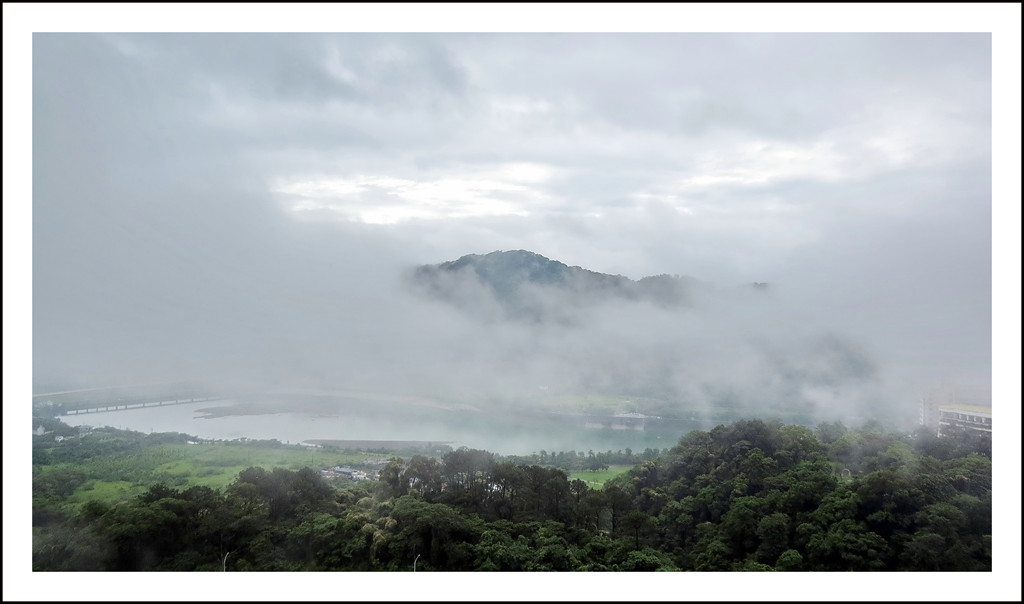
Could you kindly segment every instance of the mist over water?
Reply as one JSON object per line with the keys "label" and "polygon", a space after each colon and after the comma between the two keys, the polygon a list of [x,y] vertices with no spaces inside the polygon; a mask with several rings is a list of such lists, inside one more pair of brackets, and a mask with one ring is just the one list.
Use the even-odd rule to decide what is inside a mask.
{"label": "mist over water", "polygon": [[[396,418],[251,415],[195,421],[221,437],[443,439],[489,449],[590,448],[586,430],[563,444],[532,433],[510,434],[504,417],[514,410],[646,415],[717,422],[739,417],[775,417],[794,422],[883,420],[912,425],[921,391],[942,380],[985,389],[991,383],[991,127],[988,35],[901,35],[725,36],[649,35],[519,36],[515,35],[259,36],[38,34],[33,40],[33,391],[187,380],[230,392],[358,390],[385,396],[417,396],[473,411],[442,413],[410,426]],[[637,299],[567,296],[563,289],[529,286],[524,294],[543,320],[510,317],[493,290],[466,273],[449,279],[447,302],[408,284],[415,267],[497,250],[527,250],[571,266],[637,281],[650,275],[680,275],[698,284],[681,308]],[[269,52],[281,62],[245,59]],[[800,60],[801,78],[784,67]],[[707,61],[678,61],[698,51]]]}
{"label": "mist over water", "polygon": [[[413,421],[376,414],[347,413],[340,415],[301,412],[273,413],[243,416],[210,417],[201,411],[215,405],[231,406],[234,401],[220,401],[153,408],[65,416],[61,420],[73,426],[108,426],[142,432],[177,432],[212,440],[256,439],[261,440],[276,439],[283,443],[298,444],[313,440],[390,441],[416,441],[443,444],[456,448],[463,446],[509,455],[526,455],[542,451],[620,451],[629,448],[637,452],[650,448],[659,449],[671,447],[676,439],[665,433],[646,433],[634,430],[588,429],[576,424],[571,425],[549,421],[519,422],[497,421],[493,418],[436,418]],[[707,423],[694,421],[687,424],[693,429],[708,428]]]}

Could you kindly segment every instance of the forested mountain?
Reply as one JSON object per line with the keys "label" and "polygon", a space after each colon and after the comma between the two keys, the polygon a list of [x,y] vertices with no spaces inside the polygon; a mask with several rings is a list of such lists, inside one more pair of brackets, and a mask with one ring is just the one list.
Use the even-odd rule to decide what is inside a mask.
{"label": "forested mountain", "polygon": [[922,432],[910,436],[871,425],[850,432],[840,423],[820,424],[816,430],[772,421],[746,420],[684,435],[676,445],[596,489],[559,468],[465,447],[436,456],[393,457],[380,472],[379,481],[362,481],[337,489],[312,470],[249,467],[222,491],[205,487],[173,488],[157,483],[135,498],[77,503],[68,497],[76,486],[66,481],[68,455],[90,455],[93,462],[114,455],[115,465],[93,464],[124,475],[129,450],[150,438],[139,435],[95,449],[87,438],[78,445],[61,446],[37,436],[33,476],[33,570],[51,570],[313,570],[410,571],[416,563],[419,570],[589,571],[991,571],[992,479],[989,443],[966,434],[938,437]]}
{"label": "forested mountain", "polygon": [[636,281],[620,275],[609,275],[562,263],[525,250],[497,251],[482,255],[473,254],[440,264],[418,266],[411,274],[411,281],[423,291],[465,309],[475,310],[494,302],[509,316],[539,320],[564,318],[567,310],[619,300],[648,302],[667,307],[685,307],[691,305],[698,289],[708,287],[695,279],[665,274],[645,277]]}

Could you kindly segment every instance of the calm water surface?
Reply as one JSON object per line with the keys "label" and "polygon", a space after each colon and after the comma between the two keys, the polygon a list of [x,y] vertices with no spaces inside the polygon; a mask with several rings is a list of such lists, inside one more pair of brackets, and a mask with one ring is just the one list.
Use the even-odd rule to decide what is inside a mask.
{"label": "calm water surface", "polygon": [[70,425],[108,426],[142,432],[180,432],[206,439],[276,439],[290,444],[315,439],[359,440],[408,440],[450,442],[452,447],[466,446],[503,454],[523,455],[539,451],[597,451],[633,449],[638,452],[648,447],[657,448],[671,447],[679,438],[636,431],[583,429],[554,423],[525,423],[484,415],[413,409],[390,408],[387,413],[363,414],[346,410],[317,413],[298,412],[216,417],[208,417],[199,410],[236,405],[234,400],[221,400],[160,407],[154,407],[66,416],[60,419]]}

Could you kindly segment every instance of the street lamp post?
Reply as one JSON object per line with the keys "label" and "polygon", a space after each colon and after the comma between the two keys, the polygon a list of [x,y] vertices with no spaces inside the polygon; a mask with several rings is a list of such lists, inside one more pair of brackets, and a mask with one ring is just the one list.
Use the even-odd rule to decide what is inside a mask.
{"label": "street lamp post", "polygon": [[414,566],[413,570],[415,573],[416,569],[416,564],[418,560],[418,559],[421,555],[422,554],[417,554],[415,559],[414,560]]}
{"label": "street lamp post", "polygon": [[222,571],[226,573],[226,562],[228,555],[232,552],[228,551],[225,555],[222,562]]}

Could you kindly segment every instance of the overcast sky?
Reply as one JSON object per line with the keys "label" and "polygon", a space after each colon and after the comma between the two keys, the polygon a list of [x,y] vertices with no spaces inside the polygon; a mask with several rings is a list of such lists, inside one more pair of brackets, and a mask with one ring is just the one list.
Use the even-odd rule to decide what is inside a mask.
{"label": "overcast sky", "polygon": [[[662,273],[685,275],[724,286],[764,280],[799,298],[791,310],[797,319],[863,337],[871,346],[909,362],[922,378],[988,384],[991,340],[991,43],[990,34],[353,34],[35,34],[33,41],[33,218],[34,372],[36,383],[135,380],[194,374],[198,366],[271,363],[307,368],[325,354],[364,354],[387,343],[389,286],[401,267],[501,249],[526,249],[572,265],[633,278]],[[394,330],[430,329],[410,322]]]}
{"label": "overcast sky", "polygon": [[[481,355],[499,363],[523,350],[584,353],[609,340],[634,357],[665,334],[692,343],[672,352],[712,375],[733,366],[765,372],[746,335],[787,363],[814,362],[816,336],[837,337],[878,366],[877,387],[915,387],[945,379],[974,386],[987,384],[992,371],[992,286],[1007,287],[1011,323],[997,337],[1019,332],[1019,169],[1014,174],[998,262],[1012,269],[992,284],[993,106],[1010,99],[1011,122],[996,122],[995,136],[1018,133],[996,158],[1019,157],[1019,25],[1009,33],[1016,68],[994,76],[990,34],[439,34],[231,35],[35,34],[14,30],[5,4],[5,334],[16,328],[7,275],[31,255],[31,334],[31,375],[35,385],[101,385],[213,373],[330,382],[349,369],[429,374]],[[770,281],[778,298],[760,315],[692,315],[667,329],[659,316],[630,316],[626,326],[607,317],[587,333],[525,334],[514,328],[492,328],[482,343],[478,326],[436,306],[417,304],[394,281],[402,268],[496,250],[527,249],[568,264],[633,278],[670,272],[726,287],[753,281]],[[497,31],[505,29],[605,30],[640,29],[815,30],[797,16],[832,14],[817,31],[885,28],[990,31],[1011,23],[972,7],[950,17],[945,6],[910,12],[861,5],[841,16],[837,4],[789,13],[737,4],[708,22],[677,13],[653,20],[635,7],[591,24],[562,13],[508,6],[503,17],[451,27],[408,7],[390,6],[369,29]],[[235,29],[364,29],[339,6],[329,20],[291,8],[247,26],[245,14],[179,6],[155,18],[156,8],[118,10],[140,21],[107,27],[94,9],[49,8],[28,31]],[[31,194],[31,220],[9,221],[13,177]],[[8,86],[9,61],[33,60],[20,86]],[[19,157],[6,136],[17,127],[29,130],[17,143],[32,144],[31,158]],[[8,110],[9,95],[32,93],[19,114]],[[16,361],[5,336],[5,379]],[[993,97],[992,89],[1008,77],[1010,96]],[[1019,363],[1019,334],[1008,351]]]}

